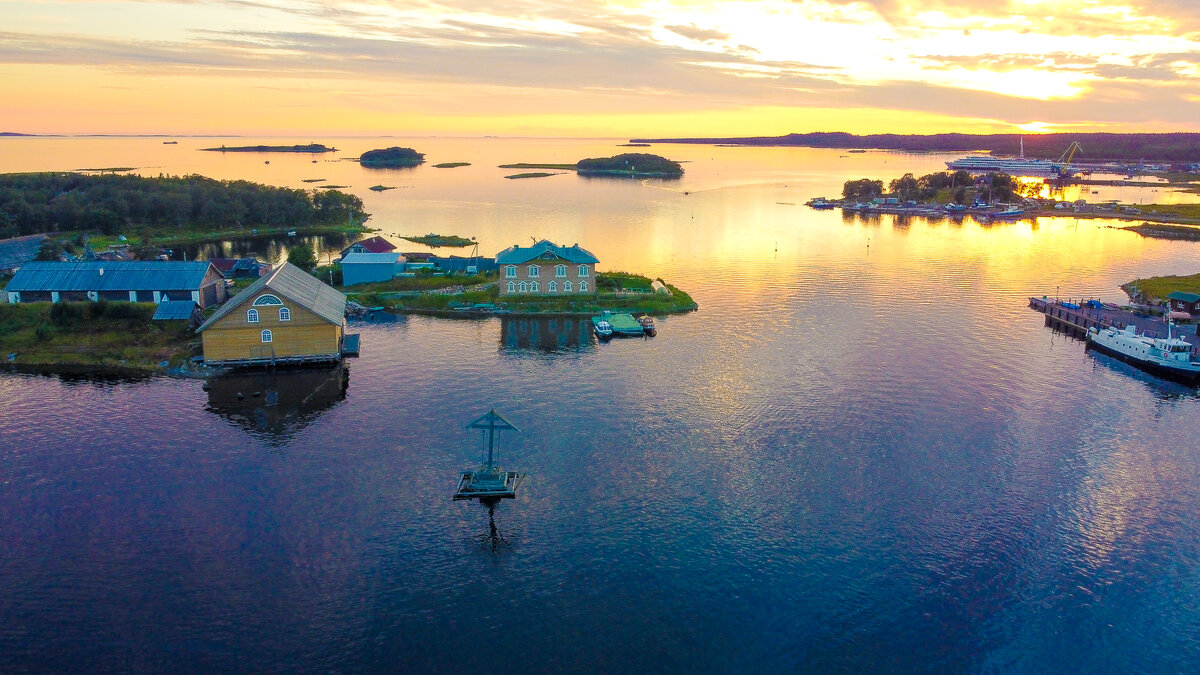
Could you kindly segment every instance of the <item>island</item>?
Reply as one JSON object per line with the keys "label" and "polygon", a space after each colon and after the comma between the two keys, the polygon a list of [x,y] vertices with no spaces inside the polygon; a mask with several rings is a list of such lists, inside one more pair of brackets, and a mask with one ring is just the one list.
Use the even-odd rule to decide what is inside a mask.
{"label": "island", "polygon": [[231,152],[274,153],[297,153],[312,154],[336,152],[336,148],[315,144],[284,146],[269,146],[265,145],[249,146],[223,146],[212,148],[201,148],[202,151]]}
{"label": "island", "polygon": [[524,172],[522,173],[514,174],[503,176],[507,179],[517,179],[534,178],[547,177],[555,175],[560,175],[562,174],[547,172]]}
{"label": "island", "polygon": [[373,191],[380,192],[388,190],[396,189],[396,186],[387,186],[380,184],[369,187],[371,188],[367,188]]}
{"label": "island", "polygon": [[[572,170],[583,176],[653,177],[670,178],[679,178],[685,172],[679,163],[657,155],[642,153],[626,153],[606,158],[591,158],[581,160],[574,164],[546,163],[518,163],[499,165],[499,168]],[[505,176],[507,178],[539,177],[553,174],[536,173]]]}
{"label": "island", "polygon": [[430,234],[419,236],[402,236],[401,238],[405,240],[435,248],[440,247],[465,247],[474,245],[476,242],[472,239],[454,235],[445,235],[430,233]]}
{"label": "island", "polygon": [[433,165],[435,169],[436,168],[455,168],[467,166],[472,164],[468,162],[446,162]]}
{"label": "island", "polygon": [[418,166],[424,162],[424,154],[418,152],[411,148],[392,147],[384,149],[376,149],[365,152],[359,158],[360,165],[369,168],[406,168]]}

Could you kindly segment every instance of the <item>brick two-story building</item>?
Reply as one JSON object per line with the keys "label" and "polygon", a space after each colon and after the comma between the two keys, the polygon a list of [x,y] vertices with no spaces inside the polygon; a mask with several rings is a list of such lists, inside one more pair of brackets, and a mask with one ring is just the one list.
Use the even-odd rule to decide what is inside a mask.
{"label": "brick two-story building", "polygon": [[499,285],[500,295],[534,294],[541,295],[569,295],[596,292],[595,269],[598,259],[591,253],[576,244],[570,247],[555,245],[545,239],[529,247],[513,246],[497,254],[496,259],[500,274]]}

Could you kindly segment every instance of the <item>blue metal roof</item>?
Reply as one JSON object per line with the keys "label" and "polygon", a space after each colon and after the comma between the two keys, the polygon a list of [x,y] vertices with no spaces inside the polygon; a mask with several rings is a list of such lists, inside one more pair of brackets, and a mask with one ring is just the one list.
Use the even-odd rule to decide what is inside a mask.
{"label": "blue metal roof", "polygon": [[570,247],[559,246],[547,240],[542,240],[529,247],[512,246],[496,255],[496,264],[520,264],[537,259],[545,259],[560,258],[568,262],[582,264],[597,263],[598,259],[591,253],[576,244]]}
{"label": "blue metal roof", "polygon": [[351,253],[344,256],[342,260],[342,265],[353,264],[396,264],[402,256],[400,253]]}
{"label": "blue metal roof", "polygon": [[207,261],[182,262],[178,261],[129,261],[113,262],[92,261],[88,262],[32,262],[22,265],[5,289],[10,292],[43,291],[127,291],[132,290],[159,291],[182,290],[191,291],[200,289],[211,266]]}
{"label": "blue metal roof", "polygon": [[0,270],[4,270],[19,267],[24,264],[34,261],[38,254],[43,242],[48,238],[43,233],[8,239],[0,240]]}
{"label": "blue metal roof", "polygon": [[198,306],[193,300],[187,300],[185,301],[164,301],[159,304],[151,320],[189,320]]}
{"label": "blue metal roof", "polygon": [[1168,298],[1173,299],[1180,300],[1187,303],[1192,303],[1200,301],[1200,295],[1197,294],[1179,291],[1173,291],[1168,296]]}

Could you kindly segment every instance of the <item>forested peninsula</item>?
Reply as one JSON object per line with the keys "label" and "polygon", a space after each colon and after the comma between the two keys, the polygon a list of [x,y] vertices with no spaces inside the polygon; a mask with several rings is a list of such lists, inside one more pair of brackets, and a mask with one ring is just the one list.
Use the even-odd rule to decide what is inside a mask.
{"label": "forested peninsula", "polygon": [[200,230],[215,232],[275,227],[297,228],[362,223],[368,216],[359,197],[334,190],[301,190],[269,186],[245,181],[220,181],[196,175],[147,177],[132,175],[61,173],[0,174],[0,238],[39,233],[74,232],[113,234],[153,233],[154,237],[186,236]]}
{"label": "forested peninsula", "polygon": [[1075,156],[1075,161],[1118,161],[1133,160],[1197,161],[1200,157],[1200,133],[1099,133],[995,134],[988,135],[962,134],[907,135],[893,134],[856,135],[844,132],[819,132],[768,137],[630,139],[632,143],[728,144],[759,146],[792,146],[839,149],[874,149],[919,152],[961,152],[977,150],[989,151],[998,155],[1018,155],[1023,138],[1025,157],[1058,159],[1074,140],[1083,148]]}

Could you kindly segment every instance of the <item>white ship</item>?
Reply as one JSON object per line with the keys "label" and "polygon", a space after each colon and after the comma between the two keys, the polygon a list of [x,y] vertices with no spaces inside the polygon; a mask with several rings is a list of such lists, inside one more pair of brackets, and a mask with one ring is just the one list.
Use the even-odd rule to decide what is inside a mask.
{"label": "white ship", "polygon": [[1111,327],[1098,330],[1094,328],[1089,329],[1089,342],[1096,349],[1156,374],[1194,384],[1200,377],[1200,363],[1192,357],[1190,342],[1171,336],[1171,325],[1169,322],[1167,338],[1153,338],[1138,334],[1135,327],[1131,325],[1122,330]]}
{"label": "white ship", "polygon": [[1063,173],[1063,164],[1041,159],[1025,159],[1023,151],[1023,139],[1021,139],[1021,151],[1019,157],[996,157],[989,155],[972,155],[945,163],[948,168],[954,170],[962,170],[978,174],[999,172],[1019,176],[1055,177]]}

